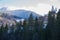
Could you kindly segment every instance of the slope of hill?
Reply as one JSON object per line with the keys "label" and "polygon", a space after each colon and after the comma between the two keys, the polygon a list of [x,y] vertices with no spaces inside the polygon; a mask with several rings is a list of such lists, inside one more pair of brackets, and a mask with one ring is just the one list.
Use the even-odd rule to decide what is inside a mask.
{"label": "slope of hill", "polygon": [[23,10],[15,10],[10,12],[12,13],[10,14],[15,15],[19,17],[26,18],[28,18],[29,17],[32,12],[34,19],[36,16],[39,17],[42,15],[38,15],[37,13],[31,11]]}
{"label": "slope of hill", "polygon": [[1,22],[4,23],[13,23],[11,22],[15,23],[16,20],[27,19],[29,18],[30,14],[32,14],[34,19],[37,15],[37,17],[41,17],[42,16],[32,11],[24,10],[18,10],[8,11],[7,8],[4,7],[0,9],[0,24]]}
{"label": "slope of hill", "polygon": [[5,13],[0,13],[0,25],[3,24],[4,25],[8,24],[9,26],[11,24],[16,25],[16,22],[15,24],[16,20],[20,19],[18,20],[22,19],[21,18],[14,15],[10,15]]}
{"label": "slope of hill", "polygon": [[11,11],[7,9],[9,8],[5,7],[1,7],[3,8],[0,8],[0,12],[5,13],[7,13],[15,16],[14,17],[16,16],[17,19],[17,17],[24,18],[28,18],[32,12],[34,18],[37,16],[38,17],[42,16],[32,11],[25,10],[21,9],[17,10],[13,10]]}

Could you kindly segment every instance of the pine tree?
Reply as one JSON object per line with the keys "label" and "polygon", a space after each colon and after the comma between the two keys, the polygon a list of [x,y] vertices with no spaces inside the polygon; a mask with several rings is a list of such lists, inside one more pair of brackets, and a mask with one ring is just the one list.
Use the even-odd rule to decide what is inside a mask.
{"label": "pine tree", "polygon": [[39,24],[38,17],[36,17],[34,21],[34,32],[32,40],[40,40],[40,38],[39,35],[40,37],[39,32]]}
{"label": "pine tree", "polygon": [[8,30],[8,25],[6,24],[5,28],[4,26],[4,31],[7,32]]}
{"label": "pine tree", "polygon": [[28,32],[27,34],[27,29],[28,25],[27,20],[25,20],[23,21],[24,33],[23,31],[24,36],[23,39],[26,40],[27,40],[28,34],[27,36]]}
{"label": "pine tree", "polygon": [[8,25],[6,24],[4,28],[4,39],[3,37],[4,40],[8,40]]}
{"label": "pine tree", "polygon": [[37,16],[35,19],[35,26],[34,24],[35,28],[35,31],[38,32],[39,25]]}
{"label": "pine tree", "polygon": [[33,31],[34,27],[34,21],[33,14],[31,13],[28,19],[28,29],[32,31]]}
{"label": "pine tree", "polygon": [[32,27],[34,19],[33,18],[33,14],[31,13],[28,19],[29,26],[30,24]]}
{"label": "pine tree", "polygon": [[40,37],[39,35],[40,40],[45,40],[45,31],[43,27],[43,20],[44,22],[43,17],[39,17],[39,30],[40,28],[39,33]]}
{"label": "pine tree", "polygon": [[23,24],[24,31],[27,31],[27,26],[28,24],[26,20],[25,21],[24,19]]}
{"label": "pine tree", "polygon": [[55,12],[53,11],[49,11],[48,18],[48,24],[46,28],[46,33],[47,37],[46,40],[52,40],[53,36],[54,30],[55,18]]}
{"label": "pine tree", "polygon": [[55,40],[60,40],[60,8],[57,14],[57,19],[56,26],[55,31],[56,29],[55,33],[55,37],[56,35]]}
{"label": "pine tree", "polygon": [[34,31],[33,33],[34,29],[34,21],[33,14],[31,13],[28,19],[28,29],[27,36],[27,40],[32,40],[33,35]]}
{"label": "pine tree", "polygon": [[21,39],[18,37],[20,37],[21,27],[21,20],[20,23],[16,23],[16,28],[14,36],[15,36],[15,40]]}
{"label": "pine tree", "polygon": [[3,40],[4,28],[3,24],[2,23],[0,30],[0,40]]}

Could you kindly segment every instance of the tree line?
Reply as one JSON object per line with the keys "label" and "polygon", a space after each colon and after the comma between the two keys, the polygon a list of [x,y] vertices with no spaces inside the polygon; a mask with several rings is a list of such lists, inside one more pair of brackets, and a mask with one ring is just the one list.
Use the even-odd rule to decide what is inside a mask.
{"label": "tree line", "polygon": [[48,23],[45,29],[43,27],[44,25],[43,24],[44,20],[42,16],[42,20],[41,17],[37,17],[33,18],[33,14],[31,13],[28,19],[29,20],[24,20],[23,23],[23,25],[21,21],[18,23],[15,24],[17,25],[8,26],[6,23],[5,28],[3,24],[2,25],[0,28],[0,40],[60,40],[60,9],[57,13],[54,11],[49,11],[48,16]]}
{"label": "tree line", "polygon": [[[29,17],[28,20],[25,20],[23,21],[23,25],[21,21],[19,23],[16,23],[16,25],[12,25],[12,26],[10,26],[6,24],[5,26],[2,24],[2,26],[0,27],[0,40],[40,40],[40,37],[42,37],[40,36],[42,33],[40,34],[40,31],[42,32],[43,31],[42,25],[43,26],[43,20],[39,18],[41,18],[36,16],[35,18],[33,18],[33,14],[31,13]],[[41,30],[40,30],[41,29]]]}
{"label": "tree line", "polygon": [[53,11],[49,11],[48,18],[48,24],[46,28],[46,40],[60,40],[60,8],[58,12]]}

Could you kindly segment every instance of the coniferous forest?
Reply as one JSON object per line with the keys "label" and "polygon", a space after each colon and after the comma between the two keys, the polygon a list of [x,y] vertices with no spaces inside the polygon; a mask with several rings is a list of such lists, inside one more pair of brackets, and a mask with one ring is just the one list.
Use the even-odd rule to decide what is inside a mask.
{"label": "coniferous forest", "polygon": [[23,22],[23,25],[21,21],[18,23],[15,24],[17,25],[13,25],[9,27],[6,23],[5,28],[3,24],[2,25],[0,28],[0,40],[60,40],[60,10],[57,12],[53,11],[49,11],[48,14],[48,22],[46,28],[43,28],[44,24],[43,26],[44,18],[40,19],[42,18],[35,16],[37,17],[33,18],[33,14],[31,13],[28,19],[29,20],[25,19]]}

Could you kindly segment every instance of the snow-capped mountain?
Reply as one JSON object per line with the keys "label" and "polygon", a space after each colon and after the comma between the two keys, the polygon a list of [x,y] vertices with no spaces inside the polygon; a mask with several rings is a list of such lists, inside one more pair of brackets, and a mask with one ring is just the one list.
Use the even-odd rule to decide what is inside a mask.
{"label": "snow-capped mountain", "polygon": [[34,17],[38,16],[37,17],[42,16],[37,14],[37,13],[31,11],[23,10],[15,10],[10,12],[12,13],[10,14],[15,15],[19,17],[26,18],[28,18],[32,12],[33,16]]}
{"label": "snow-capped mountain", "polygon": [[24,10],[21,9],[17,10],[11,10],[13,11],[7,9],[9,8],[6,7],[2,7],[1,9],[0,7],[0,12],[9,14],[14,15],[21,18],[25,18],[24,19],[29,17],[32,12],[34,18],[37,16],[38,17],[42,16],[32,11]]}
{"label": "snow-capped mountain", "polygon": [[1,7],[0,10],[0,12],[2,12],[6,13],[8,11],[7,8],[8,7]]}
{"label": "snow-capped mountain", "polygon": [[5,7],[2,8],[0,8],[0,23],[4,24],[3,23],[7,24],[5,23],[12,24],[12,21],[15,25],[16,20],[18,22],[24,20],[24,19],[28,19],[31,13],[32,14],[34,19],[37,15],[37,17],[41,17],[41,15],[39,15],[36,13],[32,11],[24,10],[7,10],[7,8]]}

